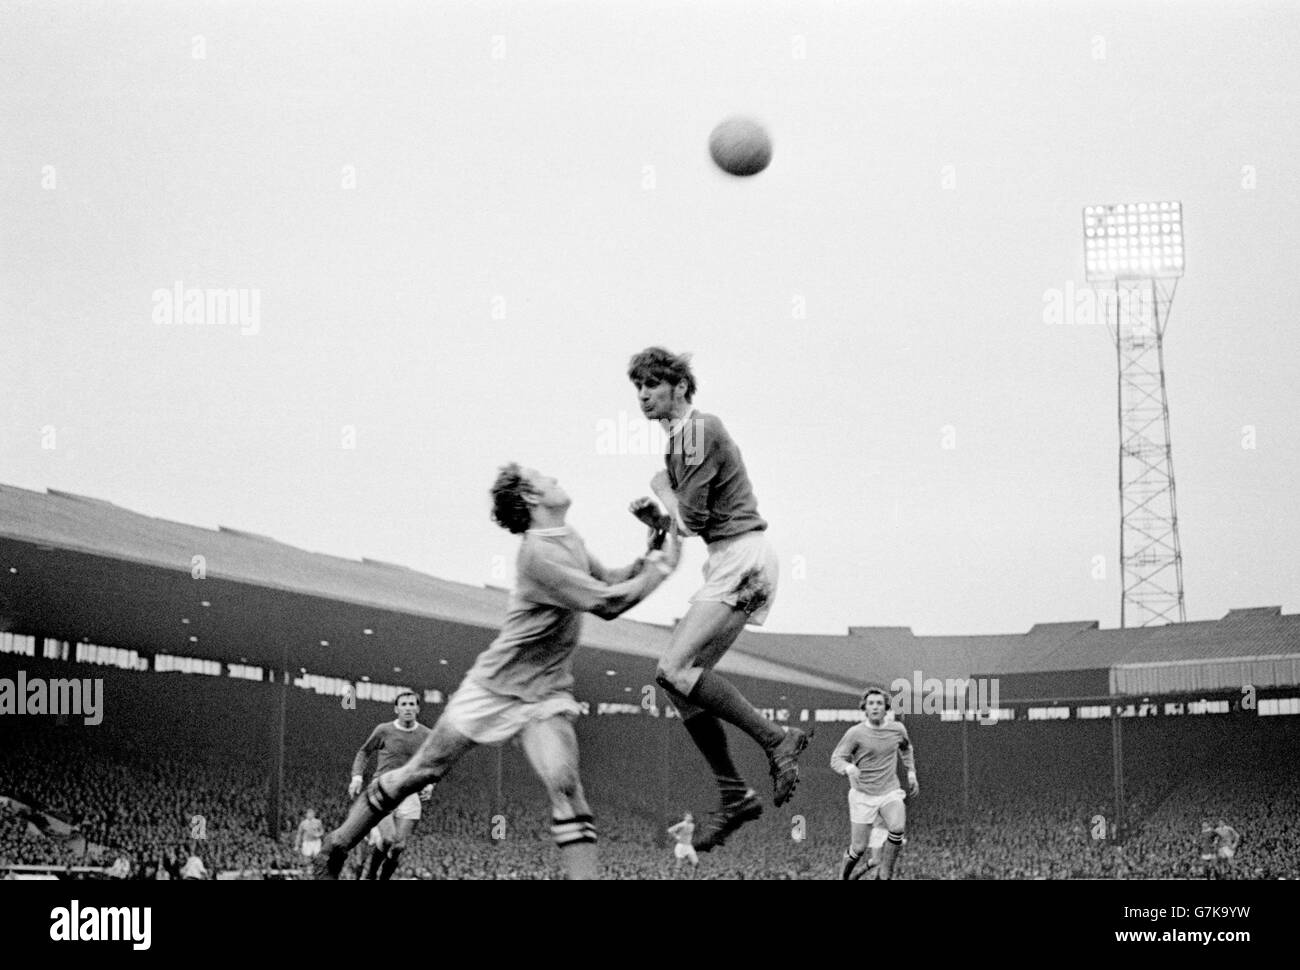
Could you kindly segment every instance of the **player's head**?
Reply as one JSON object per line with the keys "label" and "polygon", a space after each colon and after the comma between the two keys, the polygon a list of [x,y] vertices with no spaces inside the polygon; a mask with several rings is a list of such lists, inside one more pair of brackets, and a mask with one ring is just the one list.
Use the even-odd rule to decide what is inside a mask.
{"label": "player's head", "polygon": [[890,706],[888,697],[884,689],[878,686],[872,686],[867,688],[863,695],[859,706],[865,713],[869,722],[876,725],[883,723],[884,717]]}
{"label": "player's head", "polygon": [[650,347],[633,356],[629,362],[628,375],[638,394],[638,401],[644,416],[651,420],[671,419],[692,401],[697,385],[691,368],[689,354],[675,355],[661,347]]}
{"label": "player's head", "polygon": [[1211,831],[1213,828],[1213,824],[1208,820],[1203,820],[1202,825],[1202,831]]}
{"label": "player's head", "polygon": [[309,820],[315,818],[316,816],[315,810],[312,808],[308,808],[305,813],[305,817]]}
{"label": "player's head", "polygon": [[546,476],[536,469],[524,468],[513,462],[500,468],[491,490],[493,504],[492,520],[514,534],[521,534],[533,525],[535,517],[550,525],[561,521],[570,503],[569,497],[555,478]]}
{"label": "player's head", "polygon": [[404,689],[395,699],[395,711],[399,720],[408,725],[415,721],[419,712],[419,702],[418,695],[413,691]]}
{"label": "player's head", "polygon": [[683,815],[683,820],[687,822],[693,822],[693,814],[688,811]]}

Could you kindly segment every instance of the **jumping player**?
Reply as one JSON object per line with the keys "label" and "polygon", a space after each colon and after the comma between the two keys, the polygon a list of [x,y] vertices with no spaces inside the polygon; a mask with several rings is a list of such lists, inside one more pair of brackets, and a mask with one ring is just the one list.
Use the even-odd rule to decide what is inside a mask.
{"label": "jumping player", "polygon": [[687,355],[674,355],[661,347],[651,347],[632,357],[627,371],[646,419],[659,421],[669,435],[664,469],[655,475],[650,484],[666,512],[650,497],[639,499],[630,506],[634,515],[651,527],[702,538],[708,547],[704,586],[693,595],[689,610],[674,629],[668,650],[658,664],[656,681],[666,692],[714,775],[720,792],[720,805],[695,831],[693,846],[703,853],[723,844],[738,827],[762,815],[762,801],[740,776],[729,751],[723,720],[739,728],[757,742],[767,755],[777,807],[792,796],[799,779],[798,758],[809,738],[800,728],[785,728],[761,716],[736,687],[713,670],[747,624],[762,625],[776,596],[779,562],[764,534],[768,523],[758,514],[757,502],[739,449],[717,417],[697,411],[692,403],[697,384]]}
{"label": "jumping player", "polygon": [[517,559],[517,575],[502,632],[475,662],[424,743],[404,766],[373,777],[342,826],[327,835],[315,866],[316,879],[336,879],[350,848],[410,794],[441,779],[465,753],[478,745],[499,744],[519,735],[523,750],[550,795],[553,833],[570,879],[597,878],[596,832],[579,777],[577,741],[572,720],[581,712],[572,694],[571,656],[578,645],[584,611],[611,620],[636,605],[657,588],[676,566],[681,548],[673,535],[662,537],[663,544],[624,569],[608,570],[589,554],[579,535],[564,522],[571,501],[555,479],[511,463],[501,469],[491,491],[494,522],[522,538]]}
{"label": "jumping player", "polygon": [[[362,790],[367,763],[375,758],[374,777],[405,764],[415,753],[430,733],[430,729],[418,722],[419,700],[414,691],[401,692],[395,699],[396,720],[377,725],[353,758],[348,796],[355,799]],[[432,786],[427,786],[421,793],[410,795],[377,825],[372,833],[370,854],[363,871],[363,879],[390,880],[410,836],[422,814],[421,802],[428,800],[432,793]]]}
{"label": "jumping player", "polygon": [[878,879],[891,879],[896,858],[904,839],[906,817],[903,792],[898,783],[897,767],[900,757],[906,769],[910,795],[919,794],[914,754],[906,728],[899,722],[885,723],[889,702],[883,688],[871,687],[864,693],[860,706],[865,712],[866,720],[848,729],[832,754],[830,767],[850,780],[849,800],[851,829],[851,843],[844,856],[840,879],[848,880],[867,846],[873,825],[879,817],[889,830],[880,856]]}
{"label": "jumping player", "polygon": [[314,809],[308,808],[297,830],[295,838],[295,848],[308,860],[314,858],[320,851],[323,828],[321,820],[317,817]]}
{"label": "jumping player", "polygon": [[674,853],[678,868],[683,860],[689,860],[693,867],[698,866],[698,856],[693,844],[693,837],[695,830],[695,825],[692,813],[687,812],[681,820],[666,831],[675,838]]}

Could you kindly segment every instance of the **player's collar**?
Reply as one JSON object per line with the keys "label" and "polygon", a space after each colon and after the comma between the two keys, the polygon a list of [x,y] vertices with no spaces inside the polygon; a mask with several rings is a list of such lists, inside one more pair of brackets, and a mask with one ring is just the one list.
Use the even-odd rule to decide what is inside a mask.
{"label": "player's collar", "polygon": [[394,727],[397,729],[405,732],[414,731],[419,724],[418,720],[414,722],[410,728],[403,728],[399,719],[395,719],[393,723]]}
{"label": "player's collar", "polygon": [[690,410],[681,418],[674,421],[661,420],[660,423],[670,438],[676,435],[686,423],[694,417],[698,410],[693,405]]}
{"label": "player's collar", "polygon": [[531,528],[527,530],[527,534],[545,537],[565,536],[572,532],[572,528],[567,525],[562,526],[547,528]]}

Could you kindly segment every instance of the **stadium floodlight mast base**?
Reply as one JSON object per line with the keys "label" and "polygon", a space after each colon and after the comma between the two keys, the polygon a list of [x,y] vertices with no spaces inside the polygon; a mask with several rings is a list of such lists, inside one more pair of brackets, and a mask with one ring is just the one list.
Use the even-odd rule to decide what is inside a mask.
{"label": "stadium floodlight mast base", "polygon": [[1182,207],[1180,202],[1168,201],[1087,206],[1083,211],[1086,280],[1113,286],[1113,299],[1104,299],[1108,328],[1117,352],[1118,391],[1121,597],[1120,628],[1186,621],[1186,617],[1163,350],[1163,339],[1178,280],[1184,271]]}

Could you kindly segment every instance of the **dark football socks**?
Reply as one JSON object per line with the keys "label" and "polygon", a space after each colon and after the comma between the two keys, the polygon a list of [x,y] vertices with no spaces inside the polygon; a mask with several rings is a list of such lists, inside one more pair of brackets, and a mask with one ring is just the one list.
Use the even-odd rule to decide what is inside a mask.
{"label": "dark football socks", "polygon": [[714,671],[705,670],[701,674],[693,690],[687,699],[692,703],[704,708],[721,719],[741,729],[768,751],[780,744],[784,736],[784,730],[761,716],[736,687]]}
{"label": "dark football socks", "polygon": [[731,758],[724,726],[718,719],[706,712],[701,711],[684,721],[685,726],[695,744],[706,760],[714,775],[724,803],[738,800],[746,794],[748,787],[740,775]]}
{"label": "dark football socks", "polygon": [[901,849],[903,834],[891,832],[888,837],[882,849],[879,871],[879,878],[883,880],[892,879],[894,867],[897,855]]}
{"label": "dark football socks", "polygon": [[855,855],[851,849],[847,849],[844,854],[840,880],[848,880],[853,870],[861,858],[861,854]]}

